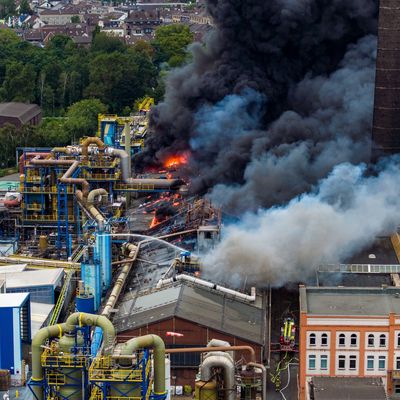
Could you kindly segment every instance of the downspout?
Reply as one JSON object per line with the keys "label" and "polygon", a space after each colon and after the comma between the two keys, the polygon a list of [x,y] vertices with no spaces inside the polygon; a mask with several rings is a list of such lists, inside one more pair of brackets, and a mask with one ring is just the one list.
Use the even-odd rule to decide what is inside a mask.
{"label": "downspout", "polygon": [[[130,356],[139,349],[144,348],[152,348],[154,356],[154,395],[162,395],[166,393],[165,386],[165,346],[163,340],[159,336],[152,334],[148,335],[133,338],[123,344],[120,355],[123,356]],[[122,356],[119,363],[122,365],[127,362]]]}
{"label": "downspout", "polygon": [[266,367],[262,364],[257,363],[253,362],[251,362],[247,364],[247,366],[252,367],[258,368],[262,370],[262,379],[263,383],[262,394],[262,399],[267,399],[267,376]]}
{"label": "downspout", "polygon": [[176,281],[184,281],[188,282],[205,287],[218,291],[222,293],[228,294],[234,297],[247,302],[255,302],[256,298],[256,288],[254,287],[251,288],[251,294],[249,295],[221,286],[205,280],[194,277],[185,274],[181,274],[174,277],[165,279],[160,279],[157,283],[156,288],[160,288],[168,284],[170,284]]}
{"label": "downspout", "polygon": [[[45,327],[39,330],[35,335],[32,341],[32,375],[31,380],[37,383],[41,383],[44,378],[44,373],[43,369],[41,365],[41,357],[43,350],[42,346],[44,346],[46,340],[57,336],[61,337],[66,330],[66,323]],[[44,400],[43,388],[40,386],[33,385],[32,388],[34,395],[38,400]]]}
{"label": "downspout", "polygon": [[116,334],[114,326],[108,318],[102,315],[97,315],[85,313],[76,312],[69,316],[65,323],[65,327],[66,331],[73,331],[75,328],[75,326],[96,326],[102,328],[103,333],[104,337],[104,351],[103,349],[105,355],[111,355],[115,340]]}
{"label": "downspout", "polygon": [[216,355],[212,355],[204,359],[200,367],[200,379],[205,382],[208,382],[212,377],[212,368],[223,368],[224,372],[225,392],[225,400],[236,400],[235,375],[235,367],[233,361],[229,358],[228,358],[220,354]]}

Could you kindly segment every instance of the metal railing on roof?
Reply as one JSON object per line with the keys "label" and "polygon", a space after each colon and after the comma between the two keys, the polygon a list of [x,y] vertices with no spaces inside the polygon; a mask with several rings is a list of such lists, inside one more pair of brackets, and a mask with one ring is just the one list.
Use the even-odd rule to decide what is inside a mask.
{"label": "metal railing on roof", "polygon": [[400,273],[400,264],[324,264],[317,267],[317,272],[343,273],[370,273],[379,274]]}

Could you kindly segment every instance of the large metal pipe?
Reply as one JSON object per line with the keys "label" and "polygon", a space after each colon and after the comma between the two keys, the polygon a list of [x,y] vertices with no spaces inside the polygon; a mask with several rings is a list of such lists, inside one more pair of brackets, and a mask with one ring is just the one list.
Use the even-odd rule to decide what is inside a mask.
{"label": "large metal pipe", "polygon": [[129,255],[130,261],[126,263],[123,267],[114,284],[112,291],[102,312],[102,314],[108,317],[113,309],[128,276],[130,272],[132,265],[136,258],[138,253],[140,244],[137,246],[128,242],[125,246],[129,251]]}
{"label": "large metal pipe", "polygon": [[257,363],[253,362],[251,362],[246,365],[249,367],[253,367],[258,368],[262,370],[262,386],[263,384],[262,391],[262,399],[267,399],[267,372],[266,367],[262,364]]}
{"label": "large metal pipe", "polygon": [[176,190],[183,186],[186,186],[185,182],[179,179],[151,179],[147,178],[139,179],[131,178],[131,173],[130,158],[127,152],[121,149],[109,148],[107,150],[110,155],[114,155],[120,159],[120,165],[121,169],[122,179],[125,183],[136,186],[145,188],[151,186],[155,189]]}
{"label": "large metal pipe", "polygon": [[210,347],[203,347],[181,348],[169,348],[164,351],[168,354],[181,353],[201,353],[221,351],[229,352],[232,351],[244,351],[249,352],[251,358],[251,362],[256,362],[256,357],[254,349],[250,346],[242,345],[232,346]]}
{"label": "large metal pipe", "polygon": [[247,302],[254,302],[256,299],[256,288],[254,287],[251,288],[251,294],[249,295],[233,290],[199,278],[193,277],[185,274],[181,274],[174,277],[165,279],[160,279],[155,287],[160,288],[163,286],[170,284],[177,281],[184,281],[188,282],[205,287],[218,291],[222,293],[228,294],[238,299],[243,300]]}
{"label": "large metal pipe", "polygon": [[103,315],[97,315],[85,313],[77,312],[70,315],[67,319],[65,323],[65,327],[66,331],[73,331],[76,326],[96,326],[102,328],[104,339],[103,341],[104,343],[103,351],[105,355],[111,355],[114,345],[116,334],[115,329],[113,325],[109,319]]}
{"label": "large metal pipe", "polygon": [[[165,345],[163,341],[159,336],[152,334],[147,335],[134,338],[124,343],[120,352],[121,356],[128,356],[132,354],[139,349],[145,348],[149,348],[153,349],[154,361],[154,395],[160,395],[165,394]],[[120,360],[120,364],[126,363],[126,359],[122,357]]]}
{"label": "large metal pipe", "polygon": [[81,185],[84,197],[88,196],[89,188],[89,183],[85,179],[81,178],[71,178],[72,175],[79,166],[81,162],[74,160],[67,160],[63,159],[59,160],[51,159],[41,160],[36,158],[36,157],[30,161],[34,165],[44,166],[55,165],[70,166],[64,174],[59,180],[61,183],[70,184],[77,184]]}
{"label": "large metal pipe", "polygon": [[82,156],[85,158],[87,158],[88,154],[88,148],[90,144],[96,144],[100,150],[104,150],[105,148],[105,146],[103,142],[100,138],[96,137],[88,137],[81,143],[82,151]]}
{"label": "large metal pipe", "polygon": [[93,205],[95,200],[96,196],[104,195],[104,196],[108,195],[108,193],[105,189],[101,188],[97,189],[95,189],[89,192],[87,199],[88,206],[89,205]]}
{"label": "large metal pipe", "polygon": [[103,215],[101,213],[95,206],[91,205],[88,204],[84,197],[83,193],[79,190],[77,190],[75,194],[76,198],[78,199],[81,204],[87,211],[97,222],[99,231],[101,232],[104,230],[105,224],[105,219]]}
{"label": "large metal pipe", "polygon": [[204,359],[200,367],[200,379],[205,382],[211,380],[212,376],[212,372],[213,368],[222,368],[224,371],[225,397],[226,400],[236,400],[235,374],[235,367],[234,363],[231,359],[224,356],[220,354],[210,356]]}
{"label": "large metal pipe", "polygon": [[51,154],[47,152],[26,152],[28,153],[24,153],[20,156],[18,164],[19,169],[19,173],[22,174],[24,173],[24,164],[26,160],[30,160],[35,157],[39,156],[43,157],[47,157]]}
{"label": "large metal pipe", "polygon": [[[229,342],[223,340],[217,339],[212,339],[208,342],[207,347],[229,347],[231,346]],[[228,351],[230,352],[226,352],[231,356],[232,360],[234,356],[233,351]]]}
{"label": "large metal pipe", "polygon": [[[60,338],[66,330],[66,323],[50,326],[40,329],[35,335],[32,341],[32,381],[39,384],[43,381],[44,377],[44,373],[41,364],[41,357],[43,350],[42,346],[44,345],[47,339],[59,336]],[[38,386],[34,385],[32,389],[35,396],[38,400],[44,400],[43,388],[42,386]]]}

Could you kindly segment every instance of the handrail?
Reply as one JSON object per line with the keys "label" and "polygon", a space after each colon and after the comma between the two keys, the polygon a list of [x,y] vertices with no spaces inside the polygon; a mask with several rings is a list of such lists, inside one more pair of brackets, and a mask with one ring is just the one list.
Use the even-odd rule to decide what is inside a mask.
{"label": "handrail", "polygon": [[56,324],[60,315],[66,296],[72,277],[75,271],[73,270],[69,270],[66,275],[66,277],[60,293],[56,304],[53,310],[53,312],[50,320],[48,325],[52,325]]}

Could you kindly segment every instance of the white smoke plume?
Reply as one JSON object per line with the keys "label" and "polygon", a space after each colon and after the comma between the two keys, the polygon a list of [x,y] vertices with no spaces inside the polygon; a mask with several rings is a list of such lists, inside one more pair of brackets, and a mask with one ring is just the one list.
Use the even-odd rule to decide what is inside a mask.
{"label": "white smoke plume", "polygon": [[290,201],[286,206],[276,207],[245,215],[239,223],[225,228],[223,240],[204,260],[204,276],[235,285],[246,280],[248,284],[281,286],[289,282],[306,282],[314,273],[317,264],[341,262],[356,252],[371,244],[376,236],[394,231],[400,218],[400,167],[399,160],[392,159],[374,176],[366,177],[366,165],[355,166],[347,163],[336,166],[327,178],[323,179],[315,190],[297,197]]}

